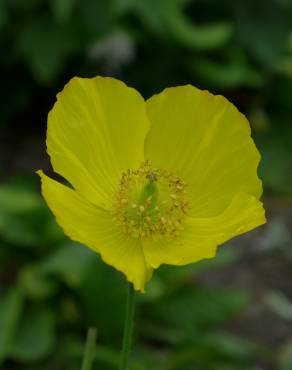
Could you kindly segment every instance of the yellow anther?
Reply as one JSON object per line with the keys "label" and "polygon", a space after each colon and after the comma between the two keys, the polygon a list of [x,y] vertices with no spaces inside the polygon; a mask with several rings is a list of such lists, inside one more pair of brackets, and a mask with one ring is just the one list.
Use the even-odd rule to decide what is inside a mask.
{"label": "yellow anther", "polygon": [[152,196],[149,196],[146,200],[147,203],[150,204],[152,199]]}

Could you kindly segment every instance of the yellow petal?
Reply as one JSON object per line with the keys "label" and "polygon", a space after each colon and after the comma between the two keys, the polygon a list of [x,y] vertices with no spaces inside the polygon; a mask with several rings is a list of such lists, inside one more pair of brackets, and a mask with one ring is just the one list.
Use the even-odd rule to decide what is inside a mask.
{"label": "yellow petal", "polygon": [[188,85],[167,89],[147,101],[147,110],[151,125],[151,129],[147,135],[145,147],[145,157],[153,161],[154,165],[173,171],[188,184],[188,193],[191,203],[191,215],[195,217],[215,216],[219,214],[228,206],[235,195],[240,192],[252,195],[259,199],[262,192],[261,182],[257,176],[257,168],[260,156],[250,136],[250,129],[248,121],[228,100],[221,96],[215,96],[206,91],[202,91],[192,86]]}
{"label": "yellow petal", "polygon": [[51,179],[39,171],[42,182],[42,193],[48,205],[55,216],[59,225],[63,228],[64,232],[73,240],[83,243],[96,252],[100,253],[103,260],[125,274],[128,280],[133,283],[136,290],[144,291],[144,285],[150,278],[153,270],[147,266],[140,241],[137,239],[131,239],[121,232],[118,229],[112,222],[112,218],[109,212],[89,202],[75,191]]}
{"label": "yellow petal", "polygon": [[161,264],[166,264],[181,265],[198,261],[202,259],[214,257],[218,246],[233,237],[249,231],[266,222],[264,209],[262,203],[255,197],[241,193],[236,195],[229,206],[219,215],[215,217],[199,218],[195,218],[189,217],[186,222],[185,230],[174,240],[161,239],[155,242],[148,240],[142,243],[147,262],[155,269]]}
{"label": "yellow petal", "polygon": [[75,77],[67,84],[62,92],[57,95],[57,100],[48,117],[47,147],[54,170],[68,180],[75,189],[91,202],[106,208],[110,207],[112,196],[120,179],[122,172],[130,168],[138,168],[144,159],[143,146],[146,133],[150,127],[145,110],[145,102],[138,92],[115,79],[99,77],[88,79]]}

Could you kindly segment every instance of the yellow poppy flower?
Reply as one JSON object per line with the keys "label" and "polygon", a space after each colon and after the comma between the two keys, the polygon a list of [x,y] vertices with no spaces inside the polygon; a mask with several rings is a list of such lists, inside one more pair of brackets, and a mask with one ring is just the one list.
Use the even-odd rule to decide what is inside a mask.
{"label": "yellow poppy flower", "polygon": [[259,199],[262,193],[262,186],[256,172],[260,156],[250,136],[250,126],[245,117],[226,99],[188,85],[166,89],[145,102],[139,93],[122,82],[112,78],[95,77],[91,79],[73,78],[57,97],[57,101],[48,116],[47,148],[55,172],[61,175],[71,184],[72,188],[61,184],[39,171],[42,181],[42,193],[58,222],[69,237],[84,244],[101,255],[104,261],[124,273],[137,290],[143,291],[145,283],[150,279],[154,268],[162,264],[182,265],[215,256],[218,245],[233,237],[265,223],[265,212]]}

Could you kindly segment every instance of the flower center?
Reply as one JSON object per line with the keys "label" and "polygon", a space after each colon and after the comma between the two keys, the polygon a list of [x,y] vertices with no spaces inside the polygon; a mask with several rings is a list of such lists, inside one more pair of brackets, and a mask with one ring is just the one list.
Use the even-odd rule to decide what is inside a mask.
{"label": "flower center", "polygon": [[114,199],[113,216],[114,222],[122,227],[125,233],[137,238],[144,238],[164,236],[171,238],[176,238],[179,233],[184,227],[184,220],[189,206],[186,197],[186,183],[173,173],[169,171],[157,168],[153,168],[150,161],[145,161],[141,167],[136,170],[129,170],[123,174],[120,182],[119,187]]}

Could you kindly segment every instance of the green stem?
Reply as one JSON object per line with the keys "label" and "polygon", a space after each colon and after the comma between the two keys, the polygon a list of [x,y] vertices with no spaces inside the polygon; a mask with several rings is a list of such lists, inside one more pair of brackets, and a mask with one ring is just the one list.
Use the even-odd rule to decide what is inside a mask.
{"label": "green stem", "polygon": [[129,356],[131,348],[133,329],[134,320],[135,306],[135,291],[133,286],[130,282],[128,285],[128,292],[126,309],[126,313],[124,331],[123,343],[119,370],[128,370],[128,364]]}
{"label": "green stem", "polygon": [[86,344],[85,347],[84,356],[82,364],[82,370],[91,370],[94,358],[95,352],[95,347],[97,335],[97,331],[96,328],[89,328],[87,334]]}

